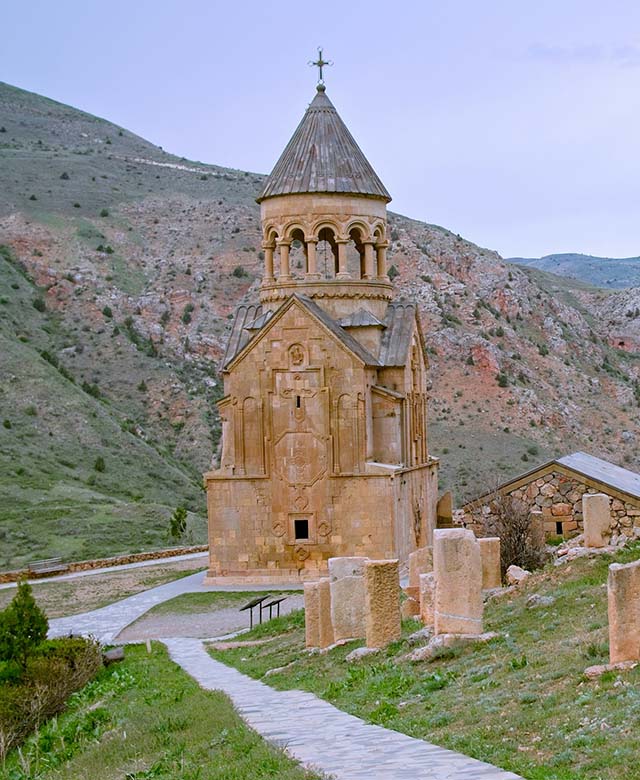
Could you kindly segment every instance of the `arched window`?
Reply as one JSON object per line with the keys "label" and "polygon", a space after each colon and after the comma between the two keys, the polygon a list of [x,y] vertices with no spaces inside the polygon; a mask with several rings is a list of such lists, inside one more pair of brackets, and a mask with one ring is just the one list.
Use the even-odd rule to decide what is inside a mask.
{"label": "arched window", "polygon": [[323,279],[331,279],[335,277],[338,272],[338,255],[335,232],[331,227],[325,226],[320,229],[318,233],[318,241],[316,253],[317,259],[317,269]]}
{"label": "arched window", "polygon": [[290,273],[294,279],[302,279],[307,272],[307,250],[303,231],[299,227],[290,232],[291,244],[289,257]]}
{"label": "arched window", "polygon": [[355,279],[361,279],[365,277],[365,256],[363,238],[363,232],[361,228],[356,226],[351,229],[349,233],[350,242],[347,245],[347,272]]}

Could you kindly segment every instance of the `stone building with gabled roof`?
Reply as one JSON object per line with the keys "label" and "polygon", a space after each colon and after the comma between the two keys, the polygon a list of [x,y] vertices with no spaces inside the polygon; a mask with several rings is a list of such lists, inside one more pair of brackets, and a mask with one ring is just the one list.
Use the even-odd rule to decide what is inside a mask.
{"label": "stone building with gabled roof", "polygon": [[629,537],[640,537],[640,474],[628,470],[584,452],[576,452],[547,462],[498,486],[496,490],[478,497],[462,507],[465,523],[480,533],[492,514],[492,501],[496,493],[512,497],[528,506],[531,510],[541,512],[546,534],[550,536],[570,536],[579,533],[583,529],[582,496],[586,493],[604,493],[610,497],[612,535]]}
{"label": "stone building with gabled roof", "polygon": [[223,441],[217,467],[206,474],[210,552],[209,581],[296,581],[326,572],[329,557],[359,555],[374,558],[406,558],[411,551],[429,543],[436,523],[437,460],[429,455],[427,443],[427,357],[416,305],[394,302],[386,265],[386,210],[389,194],[346,127],[321,85],[259,196],[265,263],[259,302],[236,308],[222,365],[225,395],[219,403]]}

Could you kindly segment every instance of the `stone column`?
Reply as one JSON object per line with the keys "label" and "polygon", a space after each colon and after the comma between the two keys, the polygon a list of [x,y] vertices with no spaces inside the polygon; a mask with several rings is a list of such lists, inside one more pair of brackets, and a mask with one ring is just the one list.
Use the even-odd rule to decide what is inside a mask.
{"label": "stone column", "polygon": [[348,272],[347,263],[347,249],[348,239],[337,239],[336,242],[338,250],[338,273],[336,277],[338,279],[350,279],[351,277]]}
{"label": "stone column", "polygon": [[435,600],[436,584],[435,575],[432,571],[428,573],[419,575],[420,599],[420,617],[423,624],[429,627],[433,627],[435,619]]}
{"label": "stone column", "polygon": [[368,560],[365,565],[364,581],[365,585],[366,643],[368,648],[382,648],[401,637],[399,565],[399,560]]}
{"label": "stone column", "polygon": [[374,260],[375,250],[372,242],[364,242],[364,279],[370,279],[374,278],[376,274],[374,266],[375,264]]}
{"label": "stone column", "polygon": [[623,661],[640,661],[640,560],[627,564],[614,563],[609,566],[608,585],[608,608],[610,661],[611,665]]}
{"label": "stone column", "polygon": [[480,547],[482,567],[482,589],[485,590],[496,588],[500,588],[502,584],[500,558],[500,537],[487,537],[478,539]]}
{"label": "stone column", "polygon": [[307,648],[315,648],[320,646],[319,591],[319,582],[306,582],[303,584],[304,596],[305,626],[305,644]]}
{"label": "stone column", "polygon": [[314,238],[310,239],[306,239],[307,255],[307,277],[317,279],[320,277],[317,271],[317,239]]}
{"label": "stone column", "polygon": [[388,280],[387,273],[387,263],[386,254],[388,245],[388,242],[384,242],[376,245],[377,265],[377,278]]}
{"label": "stone column", "polygon": [[329,578],[321,578],[318,583],[318,604],[319,626],[319,647],[324,648],[328,647],[334,643],[334,636],[331,613],[331,595]]}
{"label": "stone column", "polygon": [[482,634],[483,603],[482,598],[482,567],[480,546],[472,531],[468,529],[450,528],[452,529],[435,529],[434,534],[434,570],[436,582],[435,613],[435,634],[449,633],[460,634]]}
{"label": "stone column", "polygon": [[335,641],[365,637],[365,601],[364,570],[367,557],[340,557],[328,559],[328,563],[330,587],[331,616]]}
{"label": "stone column", "polygon": [[277,244],[279,248],[280,256],[280,266],[279,279],[291,279],[289,260],[290,243],[286,241],[279,241]]}
{"label": "stone column", "polygon": [[274,282],[274,247],[271,245],[263,245],[263,249],[265,254],[265,273],[264,282]]}
{"label": "stone column", "polygon": [[419,588],[420,582],[419,578],[421,574],[427,573],[433,571],[433,548],[428,546],[419,549],[409,554],[409,588]]}
{"label": "stone column", "polygon": [[584,543],[585,547],[593,547],[597,548],[607,546],[611,532],[611,522],[610,499],[608,495],[604,494],[592,494],[584,493],[582,499],[584,534]]}

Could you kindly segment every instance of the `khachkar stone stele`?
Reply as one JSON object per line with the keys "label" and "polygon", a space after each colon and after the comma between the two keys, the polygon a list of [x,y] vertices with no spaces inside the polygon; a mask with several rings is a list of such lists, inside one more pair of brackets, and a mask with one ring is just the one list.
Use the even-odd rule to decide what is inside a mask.
{"label": "khachkar stone stele", "polygon": [[[429,545],[436,522],[437,460],[429,456],[427,441],[427,363],[424,339],[415,303],[394,301],[394,289],[387,273],[387,204],[391,197],[328,98],[322,77],[315,95],[259,195],[264,263],[259,299],[238,306],[233,317],[221,369],[225,393],[219,404],[223,440],[213,469],[205,475],[208,505],[210,556],[208,581],[300,582],[326,576],[331,557],[362,557],[406,561],[411,551]],[[321,52],[315,67],[328,65]]]}

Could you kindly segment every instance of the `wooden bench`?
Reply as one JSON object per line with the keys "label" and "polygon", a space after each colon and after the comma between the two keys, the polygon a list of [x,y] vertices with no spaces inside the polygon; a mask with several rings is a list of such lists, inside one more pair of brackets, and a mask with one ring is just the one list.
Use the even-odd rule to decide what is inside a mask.
{"label": "wooden bench", "polygon": [[53,558],[34,561],[28,564],[28,568],[29,572],[35,575],[52,574],[62,573],[68,571],[68,564],[62,562],[62,558],[58,557],[57,558]]}

